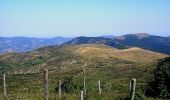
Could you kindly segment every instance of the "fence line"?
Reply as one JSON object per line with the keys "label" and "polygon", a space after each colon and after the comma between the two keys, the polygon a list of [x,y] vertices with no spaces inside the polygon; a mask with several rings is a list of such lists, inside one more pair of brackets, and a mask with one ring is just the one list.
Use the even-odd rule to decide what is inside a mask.
{"label": "fence line", "polygon": [[[48,69],[45,69],[44,72],[44,98],[45,100],[49,100],[49,92],[48,88],[49,86],[48,73]],[[136,83],[136,79],[134,78],[132,78],[132,81],[131,79],[129,87],[130,93],[130,100],[134,100],[135,94]],[[83,86],[83,92],[81,89],[80,94],[80,100],[84,100],[86,93],[86,79],[84,78],[83,84],[84,88]],[[6,79],[6,75],[3,75],[3,79],[4,91],[4,100],[8,100],[7,95]],[[62,91],[61,87],[62,83],[60,79],[59,81],[58,88],[58,99],[60,100],[61,98],[61,91]],[[101,81],[98,81],[98,91],[100,95],[102,94],[101,83]],[[111,85],[112,85],[110,82],[109,93],[111,90]]]}

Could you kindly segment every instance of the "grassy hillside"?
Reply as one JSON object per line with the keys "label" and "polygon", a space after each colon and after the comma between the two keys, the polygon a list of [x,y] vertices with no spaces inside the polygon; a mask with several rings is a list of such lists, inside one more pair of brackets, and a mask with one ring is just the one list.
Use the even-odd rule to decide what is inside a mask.
{"label": "grassy hillside", "polygon": [[[124,99],[129,96],[129,84],[131,77],[137,78],[137,88],[136,99],[141,98],[144,93],[144,89],[148,78],[149,78],[151,73],[154,68],[153,66],[156,64],[156,60],[166,57],[168,55],[161,54],[138,48],[133,48],[121,50],[112,48],[108,46],[104,45],[94,44],[89,44],[85,45],[63,46],[54,46],[44,47],[30,52],[22,53],[16,54],[18,53],[5,54],[0,56],[0,74],[7,73],[7,84],[9,99],[14,100],[21,97],[27,100],[42,100],[44,92],[43,85],[43,69],[49,69],[49,80],[50,98],[53,100],[57,97],[56,88],[59,80],[62,80],[62,82],[69,82],[73,87],[71,93],[64,92],[64,95],[62,95],[62,100],[75,100],[79,98],[79,93],[83,86],[83,82],[84,76],[86,79],[87,87],[87,91],[86,100],[111,100]],[[98,79],[102,82],[102,95],[98,95],[97,84]],[[0,86],[0,94],[2,94],[3,86],[1,81]]]}
{"label": "grassy hillside", "polygon": [[110,58],[114,58],[130,61],[138,63],[147,63],[152,62],[158,59],[160,59],[166,57],[166,55],[158,53],[153,52],[148,50],[145,50],[140,48],[134,47],[127,49],[115,49],[105,45],[98,45],[92,44],[94,45],[80,45],[82,46],[75,51],[81,55],[81,56],[88,57],[99,57],[108,59]]}

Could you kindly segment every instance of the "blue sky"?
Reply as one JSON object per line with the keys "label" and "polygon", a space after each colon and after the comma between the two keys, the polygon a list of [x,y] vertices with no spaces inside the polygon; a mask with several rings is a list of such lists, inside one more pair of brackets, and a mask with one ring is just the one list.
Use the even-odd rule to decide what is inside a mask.
{"label": "blue sky", "polygon": [[0,36],[20,36],[39,37],[43,37],[66,36],[68,37],[73,36],[90,36],[111,35],[120,35],[130,33],[137,33],[144,32],[156,35],[170,36],[170,0],[0,0]]}

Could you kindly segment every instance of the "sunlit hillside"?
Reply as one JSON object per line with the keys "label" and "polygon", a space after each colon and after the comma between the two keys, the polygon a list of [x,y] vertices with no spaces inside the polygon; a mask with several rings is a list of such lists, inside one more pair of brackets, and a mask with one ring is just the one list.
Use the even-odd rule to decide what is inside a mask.
{"label": "sunlit hillside", "polygon": [[[98,44],[87,44],[83,45],[51,46],[40,48],[31,52],[21,53],[16,53],[4,54],[0,56],[0,60],[1,66],[0,65],[1,73],[7,74],[7,86],[10,99],[16,99],[18,94],[19,95],[24,98],[33,100],[37,100],[37,94],[39,99],[42,99],[44,91],[43,88],[43,70],[48,68],[49,72],[49,80],[50,98],[56,98],[57,94],[55,88],[59,80],[65,81],[66,78],[74,81],[72,82],[78,85],[75,88],[72,93],[64,92],[63,98],[66,98],[70,100],[75,100],[75,98],[79,98],[79,91],[82,89],[83,81],[82,81],[85,77],[87,80],[87,88],[88,94],[86,98],[94,98],[98,95],[97,90],[97,82],[98,80],[102,81],[103,87],[103,96],[99,96],[99,98],[103,98],[105,100],[110,100],[124,98],[128,98],[128,84],[132,77],[137,79],[137,98],[141,98],[142,94],[144,94],[143,88],[145,87],[147,80],[150,76],[155,64],[156,64],[157,60],[169,56],[167,55],[154,52],[134,47],[135,48],[123,49],[119,50],[106,45]],[[111,90],[108,90],[109,84],[113,84]],[[111,94],[107,95],[108,91],[111,91]],[[1,89],[2,91],[2,83],[0,83]]]}

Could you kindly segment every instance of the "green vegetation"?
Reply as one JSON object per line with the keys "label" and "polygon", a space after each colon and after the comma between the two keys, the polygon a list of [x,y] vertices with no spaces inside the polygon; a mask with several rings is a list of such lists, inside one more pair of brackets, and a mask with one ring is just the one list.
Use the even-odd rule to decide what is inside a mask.
{"label": "green vegetation", "polygon": [[[44,69],[49,69],[49,86],[50,100],[55,100],[58,98],[58,94],[56,90],[58,90],[58,81],[61,80],[62,82],[62,100],[76,100],[80,98],[80,92],[83,88],[83,79],[86,78],[86,87],[87,93],[85,96],[85,100],[123,100],[129,98],[129,83],[132,77],[137,78],[137,83],[135,99],[140,100],[143,98],[147,100],[153,100],[156,98],[149,98],[144,96],[147,83],[148,80],[152,74],[154,67],[156,59],[164,58],[166,55],[150,52],[140,49],[132,49],[124,50],[120,51],[103,45],[79,45],[77,46],[44,47],[34,51],[21,54],[9,54],[0,56],[0,62],[1,60],[0,68],[4,68],[3,72],[0,69],[0,73],[6,73],[7,79],[7,88],[8,96],[10,100],[15,100],[19,98],[27,100],[43,100],[44,94],[44,86],[43,73]],[[98,83],[99,79],[101,81],[102,95],[99,95],[98,90]],[[4,83],[0,82],[0,97],[2,97],[3,91],[3,84]],[[136,59],[142,55],[148,55],[144,58]],[[151,60],[145,64],[144,62],[149,59]],[[14,66],[10,68],[5,66]],[[2,80],[1,76],[0,80]]]}
{"label": "green vegetation", "polygon": [[12,62],[10,61],[1,60],[0,63],[0,71],[1,69],[0,73],[4,73],[8,71],[15,70],[18,68],[26,68],[38,65],[44,63],[47,58],[39,56],[39,57],[34,58],[26,60],[21,62],[13,61]]}
{"label": "green vegetation", "polygon": [[[116,72],[111,75],[107,75],[107,71],[111,69],[106,69],[100,68],[96,69],[91,68],[85,70],[90,70],[94,72],[93,74],[87,75],[89,73],[86,73],[85,78],[86,76],[87,90],[86,100],[92,99],[94,100],[98,99],[100,100],[102,99],[107,100],[120,99],[127,98],[129,94],[128,90],[128,86],[130,79],[130,77],[123,77],[127,75],[121,71],[118,76]],[[44,92],[43,85],[43,73],[41,70],[40,74],[35,74],[15,75],[7,75],[7,85],[9,97],[11,100],[16,99],[20,97],[25,99],[27,100],[32,99],[30,100],[35,100],[39,99],[42,100],[44,96],[43,97]],[[63,100],[74,100],[79,98],[80,94],[80,90],[82,90],[83,81],[84,75],[82,72],[83,70],[80,69],[75,72],[69,72],[61,74],[53,73],[51,70],[49,73],[49,82],[50,98],[54,98],[51,100],[54,100],[57,95],[56,87],[58,86],[58,82],[61,78],[63,84],[62,87],[62,96]],[[97,81],[101,79],[102,85],[102,94],[101,97],[98,93],[98,86]],[[144,85],[139,83],[137,91],[141,90],[140,89],[140,86]],[[75,77],[70,78],[69,75],[73,75]],[[2,82],[1,85],[1,91],[2,89]],[[111,84],[111,90],[110,87],[110,82]],[[2,90],[0,93],[2,94]],[[140,80],[142,79],[137,79]]]}
{"label": "green vegetation", "polygon": [[146,91],[146,95],[150,96],[157,97],[165,99],[170,99],[170,57],[160,60],[155,70],[154,69],[154,74],[151,80],[148,84],[147,90]]}
{"label": "green vegetation", "polygon": [[13,68],[20,67],[20,64],[13,62],[4,61],[0,61],[0,73],[5,73],[5,71],[6,71]]}
{"label": "green vegetation", "polygon": [[[81,84],[77,81],[73,79],[73,76],[67,76],[69,77],[65,77],[62,83],[61,88],[63,91],[63,92],[70,93],[79,93],[78,89],[79,90],[82,90],[83,88],[82,84]],[[58,84],[56,88],[55,87],[57,93],[58,89]]]}

